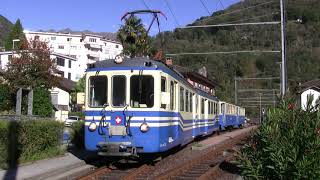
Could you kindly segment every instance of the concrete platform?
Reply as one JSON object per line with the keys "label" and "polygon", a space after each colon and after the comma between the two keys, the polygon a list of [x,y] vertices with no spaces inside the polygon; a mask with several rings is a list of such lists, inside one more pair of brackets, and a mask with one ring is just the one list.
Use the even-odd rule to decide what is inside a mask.
{"label": "concrete platform", "polygon": [[[94,167],[94,166],[86,164],[85,159],[81,159],[78,157],[70,153],[66,153],[65,156],[42,160],[37,161],[30,164],[20,166],[16,169],[4,170],[0,170],[0,179],[9,179],[7,180],[16,179],[18,180],[23,179],[64,179],[64,177],[71,176],[71,172],[76,174],[91,171]],[[89,156],[85,158],[95,158]]]}
{"label": "concrete platform", "polygon": [[202,150],[219,144],[229,139],[235,138],[236,137],[244,133],[247,133],[256,129],[259,126],[250,126],[252,127],[248,127],[241,129],[237,129],[227,133],[218,135],[219,136],[209,137],[209,138],[202,141],[193,146],[192,147],[193,150]]}

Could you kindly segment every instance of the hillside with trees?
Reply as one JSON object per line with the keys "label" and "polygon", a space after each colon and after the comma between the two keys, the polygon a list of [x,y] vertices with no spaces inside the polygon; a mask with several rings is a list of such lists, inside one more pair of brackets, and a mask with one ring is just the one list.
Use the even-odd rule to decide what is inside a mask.
{"label": "hillside with trees", "polygon": [[[250,26],[238,26],[184,29],[176,29],[172,32],[163,32],[165,53],[204,52],[258,50],[281,50],[281,42],[280,25],[254,25]],[[287,56],[288,78],[289,89],[292,93],[298,82],[301,82],[312,79],[320,78],[320,12],[318,9],[320,6],[320,1],[316,0],[291,0],[286,2],[287,26]],[[264,77],[279,76],[279,64],[276,63],[281,61],[281,53],[239,53],[235,54],[190,55],[174,56],[174,63],[190,67],[195,70],[203,66],[207,67],[209,75],[217,80],[221,86],[217,91],[218,96],[227,101],[234,102],[234,77]],[[228,23],[238,23],[268,21],[280,21],[280,6],[279,1],[244,0],[227,8],[227,9],[213,13],[210,17],[202,17],[189,25],[206,25]],[[279,88],[279,80],[272,82],[262,82],[254,83],[254,88]],[[160,36],[158,35],[153,42],[154,47],[160,48]],[[249,88],[250,84],[243,88]]]}

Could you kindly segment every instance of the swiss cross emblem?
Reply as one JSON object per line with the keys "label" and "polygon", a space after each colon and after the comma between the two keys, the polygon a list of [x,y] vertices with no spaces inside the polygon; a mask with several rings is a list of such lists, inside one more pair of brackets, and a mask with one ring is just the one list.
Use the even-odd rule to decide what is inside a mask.
{"label": "swiss cross emblem", "polygon": [[116,116],[115,120],[117,125],[121,124],[122,120],[120,116]]}

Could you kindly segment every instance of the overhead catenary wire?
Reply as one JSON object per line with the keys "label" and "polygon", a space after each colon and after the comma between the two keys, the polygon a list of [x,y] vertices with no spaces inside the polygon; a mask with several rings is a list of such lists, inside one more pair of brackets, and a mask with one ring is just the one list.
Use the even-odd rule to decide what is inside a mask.
{"label": "overhead catenary wire", "polygon": [[207,12],[210,17],[211,14],[209,10],[203,1],[204,0],[200,0],[201,3],[204,8]]}
{"label": "overhead catenary wire", "polygon": [[173,12],[173,11],[168,1],[166,0],[164,0],[166,4],[166,5],[168,8],[171,14],[172,15],[177,26],[181,26],[180,25],[174,13]]}
{"label": "overhead catenary wire", "polygon": [[[223,16],[232,14],[247,10],[255,8],[261,6],[268,4],[270,4],[274,2],[275,1],[270,1],[261,3],[255,5],[240,9],[226,13],[215,16],[209,17],[205,19],[201,20],[198,20],[198,22],[202,22],[211,20],[211,19]],[[221,0],[220,3],[221,5]],[[223,4],[222,5],[223,7]]]}
{"label": "overhead catenary wire", "polygon": [[191,52],[187,53],[189,52],[175,53],[171,53],[165,54],[168,56],[172,56],[189,55],[203,55],[220,54],[231,54],[248,53],[279,53],[282,51],[276,50],[244,50],[242,51],[223,51],[207,52]]}
{"label": "overhead catenary wire", "polygon": [[145,1],[146,0],[141,0],[145,7],[149,10],[152,10],[150,8]]}
{"label": "overhead catenary wire", "polygon": [[221,24],[205,25],[196,25],[181,27],[176,27],[182,29],[199,28],[217,27],[221,27],[234,26],[239,26],[256,25],[275,25],[280,24],[280,21],[271,21],[267,22],[257,22],[241,23],[237,23]]}

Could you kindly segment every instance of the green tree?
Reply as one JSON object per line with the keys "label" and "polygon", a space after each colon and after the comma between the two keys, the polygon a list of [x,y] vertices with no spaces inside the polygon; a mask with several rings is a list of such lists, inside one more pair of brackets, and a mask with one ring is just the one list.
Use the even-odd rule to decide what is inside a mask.
{"label": "green tree", "polygon": [[37,40],[32,40],[30,41],[22,41],[22,51],[18,52],[18,56],[14,57],[9,61],[7,65],[7,69],[4,74],[4,77],[11,86],[18,87],[33,88],[40,87],[46,89],[50,88],[57,84],[58,80],[58,77],[51,74],[57,71],[55,63],[53,59],[50,59],[50,48],[46,45],[48,43]]}
{"label": "green tree", "polygon": [[125,25],[122,25],[119,30],[117,34],[118,39],[119,39],[123,46],[123,54],[127,56],[130,56],[131,58],[141,56],[147,56],[150,48],[149,45],[150,40],[147,34],[147,32],[142,23],[141,19],[138,18],[134,16],[132,16],[126,20]]}
{"label": "green tree", "polygon": [[20,39],[20,42],[16,42],[15,43],[15,49],[20,49],[21,47],[21,42],[25,40],[26,38],[24,33],[23,32],[23,28],[21,24],[20,19],[18,19],[12,28],[12,29],[10,33],[5,42],[5,48],[8,52],[8,50],[12,50],[13,42],[14,39]]}

